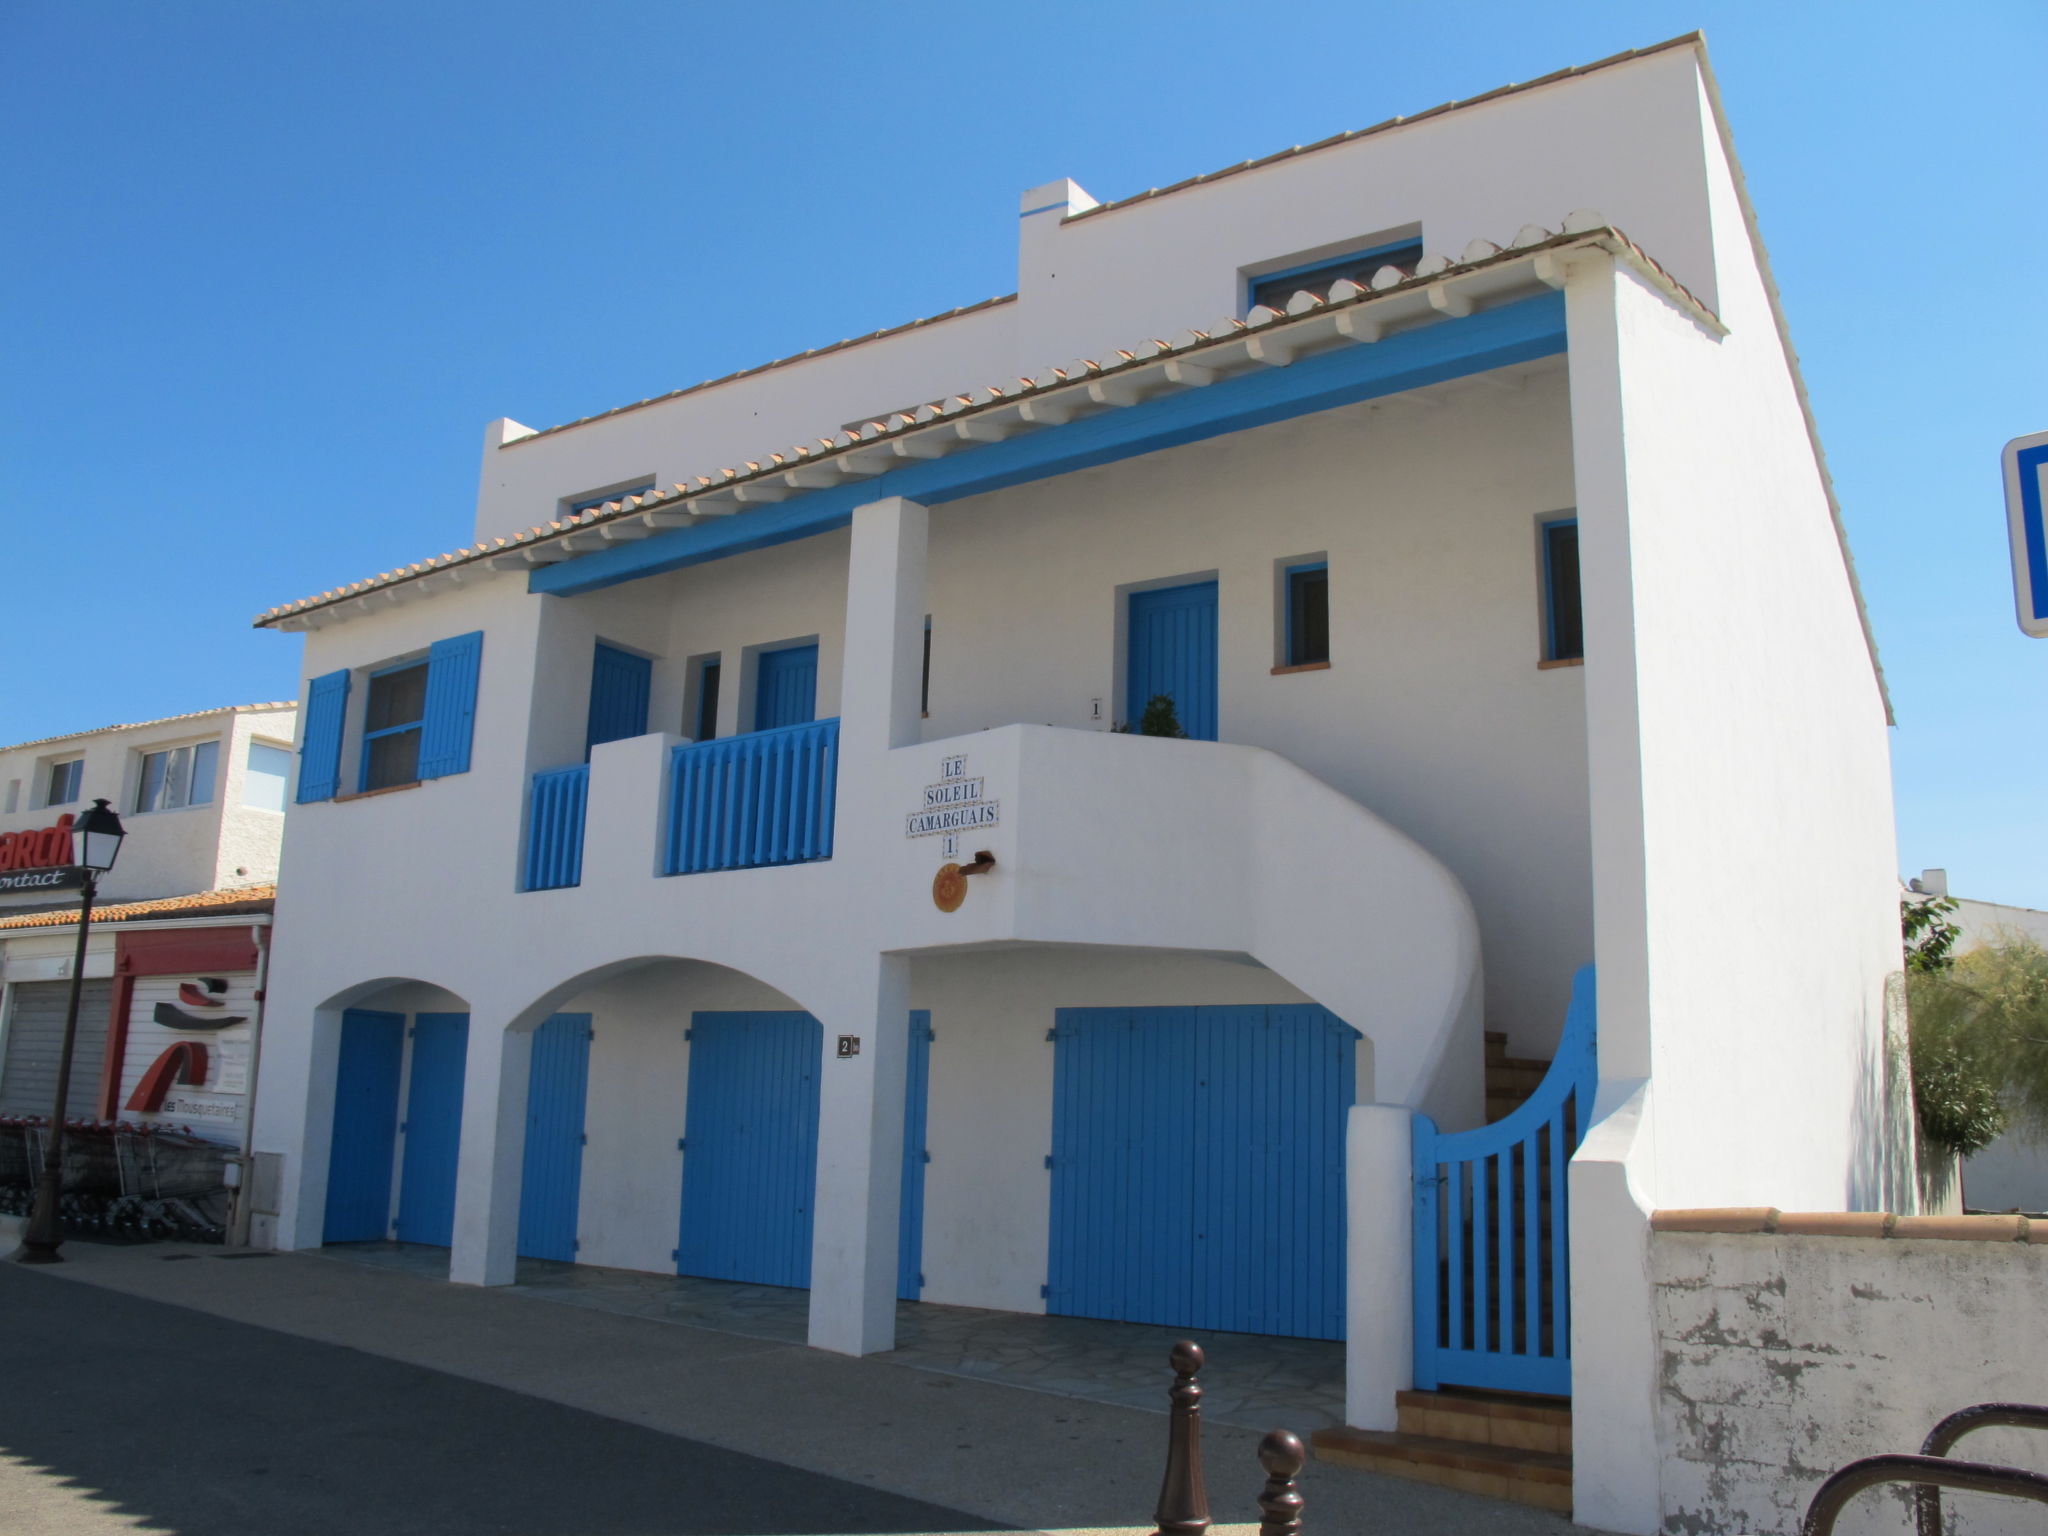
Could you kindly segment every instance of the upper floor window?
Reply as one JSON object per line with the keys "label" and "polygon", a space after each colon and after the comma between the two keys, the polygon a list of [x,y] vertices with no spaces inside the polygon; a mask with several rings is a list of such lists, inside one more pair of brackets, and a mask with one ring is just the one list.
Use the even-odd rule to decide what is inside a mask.
{"label": "upper floor window", "polygon": [[1584,652],[1577,520],[1571,517],[1544,521],[1540,527],[1544,608],[1545,663],[1556,663],[1583,660]]}
{"label": "upper floor window", "polygon": [[291,768],[292,755],[288,749],[252,740],[248,748],[242,795],[243,804],[251,808],[282,812],[285,808],[286,788]]}
{"label": "upper floor window", "polygon": [[419,781],[420,744],[427,694],[428,662],[421,661],[371,674],[369,681],[364,719],[360,789],[365,792]]}
{"label": "upper floor window", "polygon": [[59,806],[73,804],[81,797],[83,758],[51,764],[49,772],[45,805]]}
{"label": "upper floor window", "polygon": [[214,799],[218,766],[219,742],[215,740],[143,754],[135,810],[139,813],[210,804]]}
{"label": "upper floor window", "polygon": [[570,515],[579,514],[631,496],[640,495],[655,488],[655,481],[650,480],[577,498],[565,498],[566,512]]}
{"label": "upper floor window", "polygon": [[1329,589],[1327,561],[1313,561],[1288,566],[1285,575],[1285,597],[1286,605],[1285,644],[1286,666],[1304,666],[1329,663]]}
{"label": "upper floor window", "polygon": [[1319,299],[1327,299],[1332,285],[1344,279],[1368,287],[1374,274],[1389,265],[1412,277],[1424,254],[1419,237],[1375,245],[1337,257],[1250,278],[1248,307],[1266,306],[1283,311],[1296,292],[1307,291]]}

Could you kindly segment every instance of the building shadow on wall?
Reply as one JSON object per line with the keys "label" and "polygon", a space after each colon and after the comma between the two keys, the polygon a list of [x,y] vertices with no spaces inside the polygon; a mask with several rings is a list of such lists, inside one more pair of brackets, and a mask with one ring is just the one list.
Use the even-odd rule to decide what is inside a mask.
{"label": "building shadow on wall", "polygon": [[1859,1036],[1856,1095],[1851,1108],[1851,1165],[1847,1193],[1847,1209],[1912,1214],[1921,1208],[1916,1173],[1916,1137],[1908,1051],[1905,979],[1901,971],[1888,976],[1884,992],[1882,1030],[1872,1031],[1867,1013]]}

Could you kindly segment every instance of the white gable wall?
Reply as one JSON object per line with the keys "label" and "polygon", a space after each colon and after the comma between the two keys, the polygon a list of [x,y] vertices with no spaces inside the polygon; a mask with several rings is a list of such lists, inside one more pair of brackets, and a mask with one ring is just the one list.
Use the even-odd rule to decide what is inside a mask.
{"label": "white gable wall", "polygon": [[1718,292],[1702,182],[1706,155],[1695,105],[1699,65],[1693,48],[1681,47],[1067,223],[1054,211],[1022,219],[1017,300],[536,438],[485,444],[475,536],[504,536],[554,519],[561,500],[650,477],[664,486],[812,443],[850,422],[1025,376],[1243,313],[1241,268],[1289,266],[1296,255],[1342,249],[1420,224],[1425,251],[1455,257],[1475,238],[1505,244],[1526,223],[1557,229],[1567,214],[1592,208],[1615,222],[1712,308]]}

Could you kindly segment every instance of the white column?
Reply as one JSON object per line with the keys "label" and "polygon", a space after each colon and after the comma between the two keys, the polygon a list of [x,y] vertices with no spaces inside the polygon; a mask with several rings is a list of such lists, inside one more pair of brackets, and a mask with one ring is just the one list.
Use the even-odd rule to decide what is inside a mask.
{"label": "white column", "polygon": [[452,1282],[479,1285],[508,1285],[516,1279],[516,1249],[532,1032],[509,1032],[495,1021],[504,1015],[472,1012],[468,1040],[450,1274]]}
{"label": "white column", "polygon": [[[876,952],[862,932],[866,911],[855,901],[846,915],[847,965],[817,1000],[824,1034],[814,1219],[810,1336],[812,1346],[857,1355],[893,1348],[909,998],[908,961]],[[900,834],[900,820],[884,802],[883,768],[889,750],[918,741],[928,525],[927,508],[899,497],[857,507],[853,518],[842,675],[839,776],[834,863],[847,871],[875,868],[887,837]],[[841,1057],[836,1048],[842,1034],[858,1038],[858,1054]]]}
{"label": "white column", "polygon": [[1626,1533],[1654,1533],[1662,1522],[1655,1419],[1657,1368],[1646,1257],[1647,1212],[1655,1198],[1653,1140],[1638,1132],[1651,1065],[1649,886],[1627,409],[1614,260],[1601,252],[1574,254],[1567,279],[1568,370],[1583,606],[1600,1086],[1592,1124],[1569,1168],[1573,1395],[1575,1422],[1574,1519],[1589,1526]]}
{"label": "white column", "polygon": [[853,514],[841,689],[841,806],[845,807],[849,767],[858,782],[874,759],[891,748],[912,744],[919,739],[924,612],[929,514],[925,506],[900,498],[890,498],[858,507]]}
{"label": "white column", "polygon": [[1390,1431],[1396,1428],[1396,1394],[1413,1386],[1413,1232],[1412,1110],[1400,1105],[1360,1104],[1350,1110],[1346,1144],[1347,1276],[1346,1423],[1355,1428]]}
{"label": "white column", "polygon": [[318,1248],[323,1240],[342,1014],[337,1008],[314,1012],[307,1030],[282,1029],[277,1022],[290,1018],[290,992],[280,992],[273,982],[268,1019],[271,1023],[262,1058],[256,1108],[256,1150],[282,1153],[284,1160],[281,1210],[274,1224],[274,1245],[283,1250]]}
{"label": "white column", "polygon": [[[820,1013],[824,1029],[815,1197],[809,1335],[811,1346],[852,1355],[876,1353],[894,1348],[902,1156],[910,999],[908,961],[900,956],[878,955],[863,987],[849,987],[845,1006]],[[840,1035],[855,1035],[859,1053],[840,1057],[837,1048]]]}

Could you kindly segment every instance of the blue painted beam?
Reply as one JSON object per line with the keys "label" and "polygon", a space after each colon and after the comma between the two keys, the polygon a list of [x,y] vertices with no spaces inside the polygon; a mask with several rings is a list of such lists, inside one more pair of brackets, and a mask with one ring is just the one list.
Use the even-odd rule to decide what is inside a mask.
{"label": "blue painted beam", "polygon": [[1351,345],[1309,356],[1283,368],[1260,368],[1201,389],[1191,389],[992,444],[963,448],[942,459],[912,462],[869,480],[795,495],[788,500],[536,569],[529,577],[529,591],[566,597],[847,527],[855,507],[893,495],[935,505],[1559,353],[1566,349],[1563,294],[1546,294],[1459,319],[1396,333],[1377,343]]}

